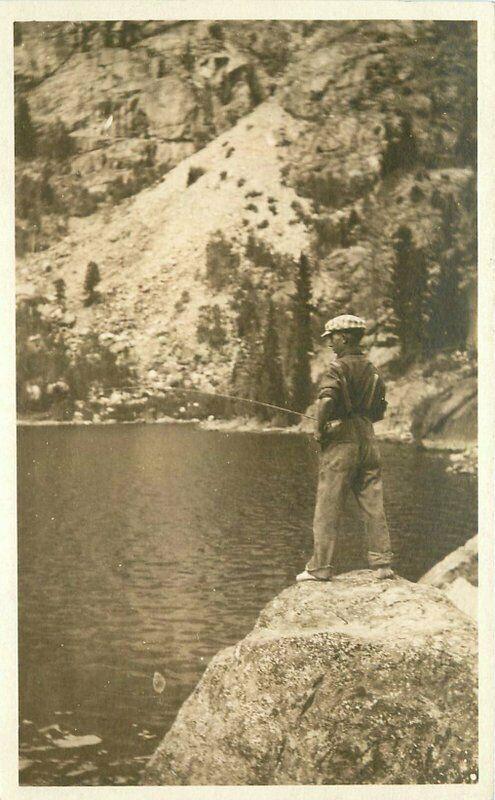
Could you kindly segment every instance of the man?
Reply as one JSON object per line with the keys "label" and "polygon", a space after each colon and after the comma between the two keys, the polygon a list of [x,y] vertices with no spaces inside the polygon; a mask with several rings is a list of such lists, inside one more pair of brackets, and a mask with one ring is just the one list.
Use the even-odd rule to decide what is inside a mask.
{"label": "man", "polygon": [[386,406],[384,385],[377,371],[361,350],[360,343],[367,324],[357,316],[341,315],[327,322],[322,337],[328,341],[338,359],[330,364],[329,372],[320,389],[315,437],[321,443],[319,478],[313,527],[314,552],[304,571],[296,577],[296,581],[317,580],[330,580],[333,572],[332,559],[345,504],[349,491],[353,491],[364,518],[369,565],[380,579],[394,577],[389,532],[384,510],[379,452],[373,429],[373,422],[384,417]]}

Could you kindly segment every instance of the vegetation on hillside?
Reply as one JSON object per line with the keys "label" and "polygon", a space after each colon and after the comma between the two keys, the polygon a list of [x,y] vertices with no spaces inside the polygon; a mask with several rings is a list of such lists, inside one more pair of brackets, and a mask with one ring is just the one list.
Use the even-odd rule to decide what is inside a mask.
{"label": "vegetation on hillside", "polygon": [[[16,25],[16,170],[17,253],[37,274],[38,288],[44,286],[36,255],[68,232],[72,216],[90,215],[105,203],[110,235],[106,256],[94,255],[105,271],[105,297],[98,295],[99,270],[88,247],[75,270],[72,245],[58,262],[63,278],[56,297],[103,333],[111,318],[149,342],[150,363],[137,365],[143,378],[150,366],[164,380],[181,366],[181,380],[222,386],[240,395],[304,411],[313,399],[312,373],[317,376],[323,365],[318,334],[326,318],[349,310],[371,321],[366,344],[378,352],[382,368],[396,375],[413,364],[472,346],[473,288],[476,278],[476,29],[471,23],[375,21],[363,22],[203,21],[177,23],[82,23],[69,27],[54,22],[41,40],[34,23]],[[156,181],[179,162],[190,157],[185,170],[170,177],[175,193],[158,186],[154,221],[168,227],[159,250],[147,249],[150,226],[126,199]],[[257,121],[271,121],[253,153],[269,147],[274,153],[265,186],[248,151],[254,126],[247,120],[223,137],[219,137],[266,99]],[[112,210],[120,202],[129,229],[115,236],[110,228],[122,209]],[[83,94],[81,63],[93,77],[91,100]],[[139,251],[156,259],[140,276]],[[185,215],[192,244],[181,257]],[[57,100],[57,116],[47,112],[50,89]],[[211,207],[222,208],[218,223],[208,222]],[[146,319],[152,303],[154,319],[162,314],[167,324]],[[194,159],[193,152],[211,142],[210,147]],[[127,80],[133,91],[121,93]]]}

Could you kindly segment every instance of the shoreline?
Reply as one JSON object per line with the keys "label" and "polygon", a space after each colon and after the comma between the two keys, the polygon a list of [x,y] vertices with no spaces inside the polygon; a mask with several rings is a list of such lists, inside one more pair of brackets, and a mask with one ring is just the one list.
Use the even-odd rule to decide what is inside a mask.
{"label": "shoreline", "polygon": [[[244,418],[203,420],[195,419],[177,419],[173,417],[163,417],[158,419],[112,420],[54,420],[16,419],[16,427],[22,428],[37,427],[103,427],[119,425],[131,426],[142,425],[185,425],[205,431],[216,431],[226,433],[244,433],[302,435],[311,437],[312,432],[300,426],[269,426],[255,420]],[[465,474],[477,474],[477,442],[453,439],[425,439],[421,441],[414,440],[411,434],[395,433],[391,429],[383,431],[376,431],[376,438],[381,442],[413,446],[419,449],[447,455],[450,463],[447,468],[449,472]]]}

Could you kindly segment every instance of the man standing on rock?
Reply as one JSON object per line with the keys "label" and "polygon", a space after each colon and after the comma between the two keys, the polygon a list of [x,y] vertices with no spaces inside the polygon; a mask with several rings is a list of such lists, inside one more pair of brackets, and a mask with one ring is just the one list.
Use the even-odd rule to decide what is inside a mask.
{"label": "man standing on rock", "polygon": [[341,315],[327,322],[322,337],[327,339],[337,357],[330,365],[329,372],[320,389],[318,403],[316,438],[322,446],[316,504],[313,524],[314,552],[304,571],[297,576],[296,581],[330,580],[333,572],[332,559],[347,496],[352,491],[364,516],[369,566],[375,570],[378,578],[390,578],[394,576],[389,532],[384,509],[379,451],[373,429],[373,422],[383,418],[386,408],[385,387],[376,369],[361,351],[360,343],[367,325],[361,318],[351,315]]}

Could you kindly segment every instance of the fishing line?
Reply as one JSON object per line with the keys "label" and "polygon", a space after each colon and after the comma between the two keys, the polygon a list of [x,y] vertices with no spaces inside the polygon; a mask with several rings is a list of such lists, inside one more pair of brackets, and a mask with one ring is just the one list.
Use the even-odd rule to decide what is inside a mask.
{"label": "fishing line", "polygon": [[[157,395],[159,391],[160,394],[175,393],[185,393],[199,395],[203,395],[247,403],[277,410],[282,412],[296,415],[316,422],[316,418],[298,411],[267,402],[237,396],[225,393],[211,392],[205,390],[176,387],[178,388],[168,387],[164,389],[159,389],[156,394],[151,390],[143,390],[141,394],[152,397]],[[129,387],[113,387],[115,391],[136,390],[136,387],[127,386]]]}

